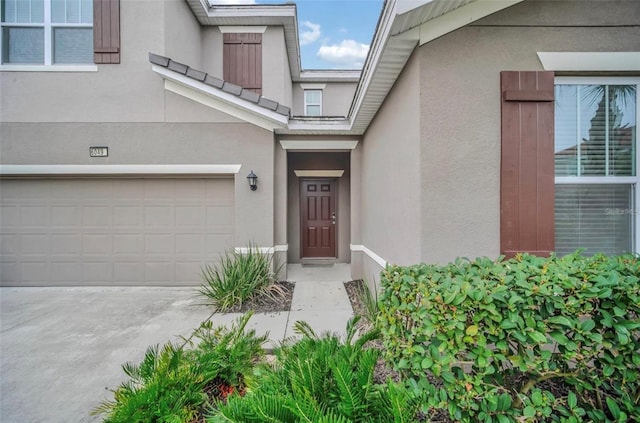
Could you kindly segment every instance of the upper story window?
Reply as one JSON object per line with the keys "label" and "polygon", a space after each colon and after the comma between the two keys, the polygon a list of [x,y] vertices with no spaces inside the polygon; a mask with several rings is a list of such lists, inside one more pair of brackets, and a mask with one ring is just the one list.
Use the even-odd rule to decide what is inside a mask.
{"label": "upper story window", "polygon": [[638,227],[640,223],[638,202],[640,195],[637,167],[638,161],[637,129],[638,111],[637,105],[639,80],[617,78],[556,78],[555,97],[555,166],[556,194],[555,199],[556,251],[560,254],[568,253],[582,247],[587,254],[598,252],[613,254],[637,251]]}
{"label": "upper story window", "polygon": [[89,64],[94,63],[93,29],[93,0],[2,0],[1,4],[2,26],[1,36],[2,40],[2,64],[9,64],[45,65],[66,64]]}
{"label": "upper story window", "polygon": [[304,112],[305,116],[322,116],[322,99],[323,91],[320,89],[305,89],[304,92]]}

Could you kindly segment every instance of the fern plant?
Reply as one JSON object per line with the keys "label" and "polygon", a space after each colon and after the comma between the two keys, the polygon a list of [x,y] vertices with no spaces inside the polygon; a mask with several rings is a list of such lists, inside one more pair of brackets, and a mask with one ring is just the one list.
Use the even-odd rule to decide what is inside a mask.
{"label": "fern plant", "polygon": [[331,334],[317,335],[305,322],[296,322],[294,329],[304,337],[296,343],[283,345],[274,352],[277,359],[272,367],[260,366],[244,397],[232,396],[226,404],[218,404],[219,408],[212,411],[209,422],[325,422],[329,423],[352,422],[412,422],[417,410],[415,402],[403,386],[390,384],[375,385],[373,375],[379,355],[379,350],[363,348],[365,344],[379,335],[375,329],[355,339],[358,316],[348,321],[345,341],[341,342],[338,336]]}
{"label": "fern plant", "polygon": [[205,321],[181,344],[167,343],[163,347],[153,346],[148,348],[141,364],[125,363],[122,367],[129,380],[121,384],[114,392],[114,399],[101,404],[92,414],[105,414],[104,423],[137,422],[187,422],[198,421],[209,405],[209,398],[205,391],[208,384],[217,381],[234,388],[242,388],[244,384],[244,377],[249,374],[264,352],[261,346],[267,340],[267,335],[257,336],[254,330],[246,330],[246,326],[253,313],[247,313],[229,328],[221,327],[214,327],[211,321]]}

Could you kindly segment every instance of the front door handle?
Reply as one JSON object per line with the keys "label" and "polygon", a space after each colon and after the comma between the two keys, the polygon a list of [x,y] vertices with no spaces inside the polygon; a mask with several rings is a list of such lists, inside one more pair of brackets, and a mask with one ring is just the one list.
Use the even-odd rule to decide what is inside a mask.
{"label": "front door handle", "polygon": [[333,212],[331,217],[332,221],[332,224],[335,225],[336,223],[336,214],[337,213]]}

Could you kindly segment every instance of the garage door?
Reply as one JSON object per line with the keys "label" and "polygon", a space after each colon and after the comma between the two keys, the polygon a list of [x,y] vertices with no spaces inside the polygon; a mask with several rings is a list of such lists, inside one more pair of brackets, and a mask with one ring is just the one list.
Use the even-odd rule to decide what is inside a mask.
{"label": "garage door", "polygon": [[216,260],[220,252],[233,246],[233,214],[234,194],[233,179],[76,179],[0,179],[0,280],[4,286],[77,285],[198,285],[201,265]]}

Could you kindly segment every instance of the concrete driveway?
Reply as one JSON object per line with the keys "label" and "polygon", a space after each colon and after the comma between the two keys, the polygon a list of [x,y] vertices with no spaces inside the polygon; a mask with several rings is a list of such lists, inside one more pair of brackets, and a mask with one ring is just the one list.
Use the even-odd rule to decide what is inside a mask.
{"label": "concrete driveway", "polygon": [[120,365],[127,361],[139,362],[148,346],[178,339],[176,335],[186,336],[203,321],[211,316],[211,308],[196,305],[200,300],[195,297],[195,288],[0,288],[0,422],[6,423],[29,422],[66,423],[102,421],[100,417],[88,414],[103,400],[114,398],[109,389],[114,389],[126,378]]}
{"label": "concrete driveway", "polygon": [[[196,296],[196,288],[124,287],[77,287],[73,288],[0,288],[0,423],[30,422],[66,423],[99,422],[101,416],[90,416],[90,412],[104,400],[113,398],[112,391],[126,378],[120,366],[127,361],[140,363],[148,346],[179,340],[179,336],[187,336],[204,321],[211,318],[215,326],[228,326],[240,317],[242,313],[212,314],[212,308],[198,305],[202,300]],[[347,321],[354,314],[342,282],[350,280],[349,264],[340,264],[326,268],[304,268],[299,265],[289,265],[289,280],[296,282],[290,311],[255,314],[247,324],[247,329],[254,329],[258,335],[270,334],[265,348],[273,348],[286,338],[297,336],[292,329],[296,320],[304,320],[318,333],[326,332],[343,333]]]}

